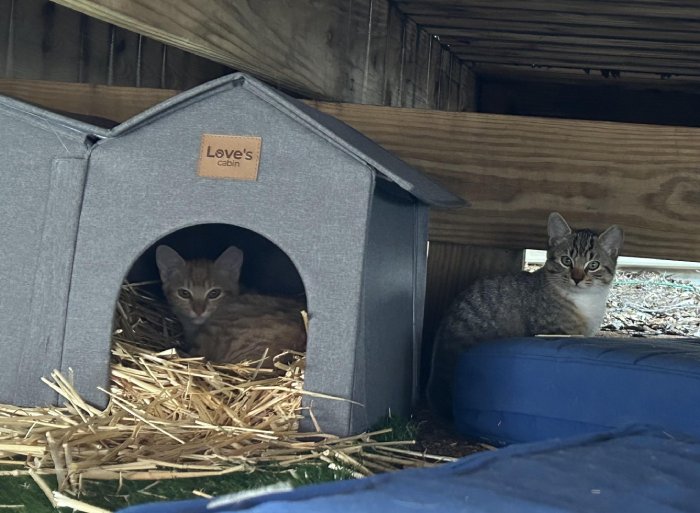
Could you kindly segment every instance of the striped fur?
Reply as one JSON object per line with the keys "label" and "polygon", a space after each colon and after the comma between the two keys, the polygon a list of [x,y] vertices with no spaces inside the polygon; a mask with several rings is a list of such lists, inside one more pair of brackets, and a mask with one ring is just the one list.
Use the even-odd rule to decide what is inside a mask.
{"label": "striped fur", "polygon": [[156,253],[156,258],[163,284],[163,289],[169,304],[183,326],[186,341],[190,353],[214,362],[231,363],[259,359],[267,350],[270,358],[288,349],[305,351],[306,337],[300,311],[305,307],[302,303],[293,299],[253,294],[240,294],[239,279],[243,255],[237,247],[229,247],[216,261],[202,260],[185,261],[175,250],[167,246],[158,246]]}
{"label": "striped fur", "polygon": [[451,388],[455,362],[461,351],[478,341],[502,338],[546,334],[593,335],[599,328],[603,318],[606,301],[614,275],[617,260],[623,241],[622,229],[613,225],[600,235],[586,229],[572,231],[560,213],[551,213],[548,223],[549,244],[546,264],[536,272],[527,272],[478,280],[457,297],[444,316],[434,341],[431,373],[428,389],[428,398],[433,409],[447,417],[451,416],[452,400]]}

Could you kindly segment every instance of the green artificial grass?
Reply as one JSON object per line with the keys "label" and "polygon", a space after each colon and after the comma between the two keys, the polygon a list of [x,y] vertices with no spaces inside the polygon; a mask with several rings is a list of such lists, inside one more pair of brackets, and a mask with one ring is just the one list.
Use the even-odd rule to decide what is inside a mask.
{"label": "green artificial grass", "polygon": [[[51,505],[46,497],[30,477],[0,477],[0,511],[9,513],[22,512],[34,513],[55,512],[56,510]],[[51,478],[46,478],[48,483],[55,488],[55,479]],[[17,467],[11,468],[2,468],[2,470],[13,470]]]}
{"label": "green artificial grass", "polygon": [[374,436],[374,440],[381,442],[389,441],[416,440],[419,434],[420,428],[419,422],[413,419],[407,419],[403,417],[395,416],[388,416],[376,424],[370,431],[379,431],[385,429],[390,428],[391,432]]}
{"label": "green artificial grass", "polygon": [[[155,481],[125,481],[120,484],[118,481],[90,481],[85,483],[84,493],[78,499],[92,505],[113,511],[137,504],[170,500],[198,498],[192,492],[196,490],[213,496],[258,488],[281,482],[287,482],[295,486],[352,478],[352,472],[341,468],[331,469],[325,465],[297,465],[291,469],[282,469],[275,467],[258,469],[250,473],[234,473],[216,477]],[[4,477],[0,478],[0,512],[10,512],[48,513],[57,511],[52,506],[44,494],[30,477]],[[52,489],[56,489],[56,480],[51,476],[43,476]],[[58,511],[71,511],[63,508]],[[8,505],[17,505],[9,509]]]}

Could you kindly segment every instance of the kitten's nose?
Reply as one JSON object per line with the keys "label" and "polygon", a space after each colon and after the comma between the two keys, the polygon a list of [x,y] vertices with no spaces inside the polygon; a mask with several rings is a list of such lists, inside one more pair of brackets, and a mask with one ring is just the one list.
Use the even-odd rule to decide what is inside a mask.
{"label": "kitten's nose", "polygon": [[577,286],[585,277],[585,272],[581,269],[577,268],[573,268],[571,272],[571,277]]}
{"label": "kitten's nose", "polygon": [[191,306],[193,311],[196,315],[200,316],[204,313],[205,309],[205,305],[203,304],[195,303]]}

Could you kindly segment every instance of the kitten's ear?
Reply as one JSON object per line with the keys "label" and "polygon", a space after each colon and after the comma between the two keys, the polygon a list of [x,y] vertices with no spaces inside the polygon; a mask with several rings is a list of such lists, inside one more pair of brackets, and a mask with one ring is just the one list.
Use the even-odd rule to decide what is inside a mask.
{"label": "kitten's ear", "polygon": [[219,269],[227,273],[232,278],[235,283],[237,283],[239,279],[241,267],[243,262],[243,252],[238,247],[232,246],[224,251],[215,261],[215,266]]}
{"label": "kitten's ear", "polygon": [[621,227],[614,225],[604,231],[598,238],[598,243],[614,260],[619,256],[624,240],[624,233]]}
{"label": "kitten's ear", "polygon": [[160,274],[161,279],[164,283],[177,271],[184,269],[186,262],[174,249],[166,245],[159,245],[156,250],[156,261]]}
{"label": "kitten's ear", "polygon": [[548,226],[549,246],[552,247],[557,245],[564,238],[573,232],[561,214],[557,212],[553,212],[549,215],[548,222]]}

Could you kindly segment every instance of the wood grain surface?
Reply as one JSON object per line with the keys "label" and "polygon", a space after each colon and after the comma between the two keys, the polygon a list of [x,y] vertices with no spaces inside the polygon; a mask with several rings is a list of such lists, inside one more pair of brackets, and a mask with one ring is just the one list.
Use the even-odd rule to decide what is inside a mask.
{"label": "wood grain surface", "polygon": [[314,103],[316,107],[341,119],[469,201],[472,207],[458,210],[431,212],[430,240],[515,249],[544,248],[546,219],[549,212],[558,210],[576,227],[587,227],[600,230],[615,222],[626,230],[624,255],[681,260],[700,261],[700,129],[689,128],[468,113],[458,113],[338,104]]}
{"label": "wood grain surface", "polygon": [[[237,70],[249,72],[272,83],[311,98],[339,100],[359,103],[415,106],[401,100],[415,94],[404,90],[404,78],[414,74],[420,81],[431,75],[440,63],[405,59],[409,51],[439,51],[443,47],[413,24],[387,0],[345,0],[337,2],[260,0],[245,0],[223,3],[212,0],[196,0],[151,2],[143,0],[53,0],[57,3],[90,16],[223,64]],[[454,56],[454,77],[468,70]],[[434,78],[445,90],[451,77]],[[426,98],[424,106],[434,108],[436,97]],[[423,45],[414,46],[409,29]],[[452,95],[456,98],[465,93],[456,89]]]}
{"label": "wood grain surface", "polygon": [[697,57],[700,49],[700,3],[688,0],[607,0],[603,1],[561,0],[432,0],[396,0],[394,4],[428,33],[435,36],[454,53],[473,65],[489,65],[501,69],[502,76],[508,72],[504,67],[517,66],[523,68],[540,67],[547,71],[554,67],[563,69],[608,70],[622,73],[625,82],[629,73],[637,73],[692,76],[700,76],[700,61]]}
{"label": "wood grain surface", "polygon": [[126,87],[34,80],[0,79],[0,94],[5,95],[52,110],[64,113],[99,118],[117,123],[124,121],[160,102],[174,96],[179,91],[166,89]]}

